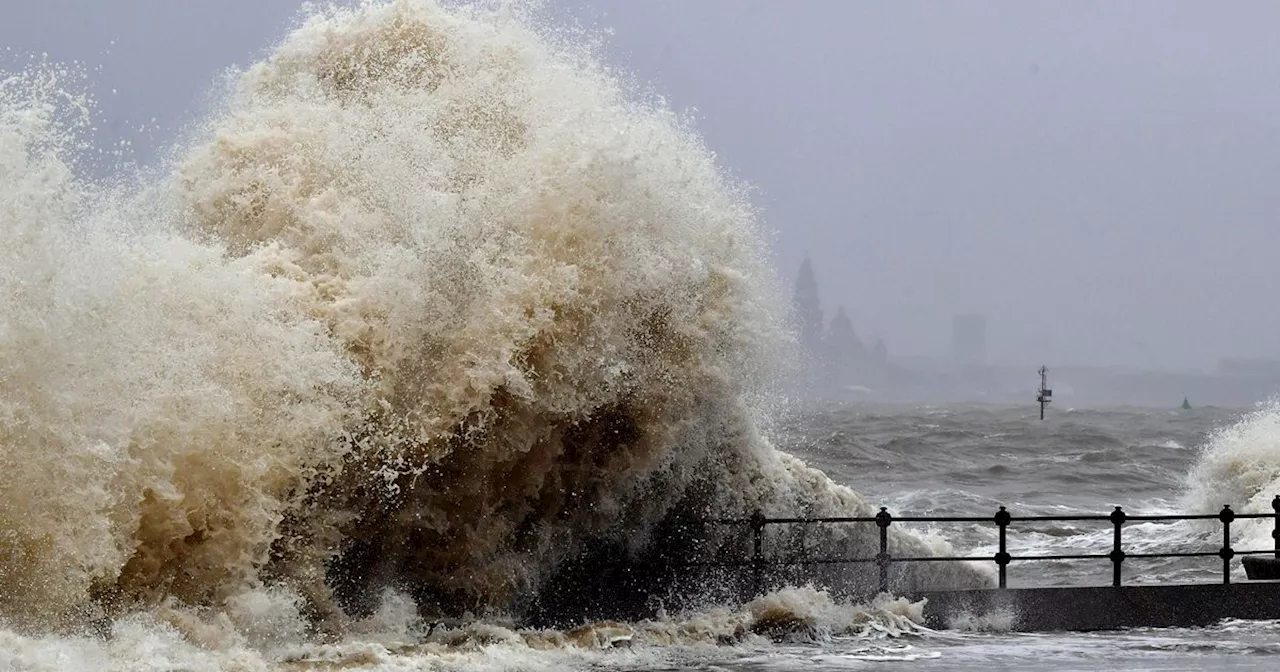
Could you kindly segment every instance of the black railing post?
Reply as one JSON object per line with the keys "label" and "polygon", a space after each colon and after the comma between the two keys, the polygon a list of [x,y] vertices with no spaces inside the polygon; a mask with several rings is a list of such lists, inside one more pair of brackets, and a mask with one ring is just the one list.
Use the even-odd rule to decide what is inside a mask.
{"label": "black railing post", "polygon": [[1000,506],[994,517],[994,522],[998,525],[999,541],[999,547],[994,559],[998,567],[998,587],[1002,589],[1007,588],[1007,566],[1012,558],[1007,551],[1006,534],[1007,528],[1012,518],[1004,506]]}
{"label": "black railing post", "polygon": [[1218,517],[1223,522],[1223,548],[1218,552],[1223,562],[1223,584],[1229,584],[1230,580],[1231,560],[1234,556],[1234,552],[1231,546],[1230,533],[1230,525],[1235,516],[1229,505],[1224,506]]}
{"label": "black railing post", "polygon": [[1276,559],[1280,559],[1280,495],[1276,495],[1273,499],[1272,506],[1275,513],[1274,518],[1274,526],[1271,534],[1274,540],[1275,554]]}
{"label": "black railing post", "polygon": [[1110,515],[1110,519],[1114,527],[1113,550],[1108,554],[1113,564],[1113,587],[1121,587],[1122,575],[1122,564],[1125,558],[1125,554],[1122,549],[1122,527],[1127,517],[1121,506],[1116,506],[1114,510]]}
{"label": "black railing post", "polygon": [[879,528],[880,542],[880,551],[876,558],[879,571],[879,592],[884,593],[889,591],[889,582],[888,571],[891,560],[888,550],[888,528],[893,520],[886,507],[881,507],[879,512],[875,517],[876,523]]}
{"label": "black railing post", "polygon": [[757,509],[753,513],[750,520],[753,538],[753,554],[752,558],[753,576],[753,598],[764,594],[764,569],[763,546],[763,533],[765,525],[765,518],[761,510]]}

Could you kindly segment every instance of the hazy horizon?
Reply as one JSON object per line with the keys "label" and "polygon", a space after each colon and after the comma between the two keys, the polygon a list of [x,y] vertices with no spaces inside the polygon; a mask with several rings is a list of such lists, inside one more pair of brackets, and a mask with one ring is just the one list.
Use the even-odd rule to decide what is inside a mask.
{"label": "hazy horizon", "polygon": [[[777,272],[789,292],[804,254],[812,256],[827,318],[843,305],[864,342],[882,338],[896,355],[946,355],[953,313],[986,314],[990,360],[1211,370],[1220,357],[1280,355],[1273,340],[1280,323],[1268,300],[1280,284],[1269,257],[1280,239],[1273,222],[1280,198],[1266,178],[1280,169],[1280,96],[1280,45],[1270,33],[1280,22],[1280,4],[1247,1],[1224,6],[1185,2],[783,3],[711,0],[696,3],[560,0],[549,4],[552,15],[574,17],[593,31],[608,31],[604,53],[609,63],[689,114],[728,172],[752,185],[765,223],[773,232]],[[182,124],[199,116],[206,94],[228,66],[249,64],[285,32],[300,3],[284,0],[192,5],[129,0],[112,4],[61,0],[10,8],[0,32],[8,68],[21,64],[29,53],[88,64],[107,128],[136,143],[140,159],[173,141]],[[153,117],[158,130],[138,133]]]}

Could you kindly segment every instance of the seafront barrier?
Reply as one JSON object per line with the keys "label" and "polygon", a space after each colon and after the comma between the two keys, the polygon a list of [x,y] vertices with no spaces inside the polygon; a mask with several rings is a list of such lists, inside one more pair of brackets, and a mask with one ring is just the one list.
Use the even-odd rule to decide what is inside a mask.
{"label": "seafront barrier", "polygon": [[[1272,500],[1273,513],[1238,513],[1228,504],[1215,514],[1131,515],[1118,506],[1108,514],[1015,516],[1002,506],[991,516],[894,516],[883,506],[876,515],[860,517],[768,517],[757,511],[748,517],[704,519],[682,523],[688,527],[727,526],[741,528],[747,552],[738,557],[693,559],[666,552],[659,561],[602,567],[596,588],[582,591],[597,597],[585,601],[595,617],[648,617],[664,596],[647,593],[658,577],[685,576],[687,584],[719,584],[721,596],[746,601],[785,584],[813,580],[851,598],[868,598],[879,592],[926,600],[924,614],[928,627],[949,628],[965,617],[1001,616],[1009,629],[1025,631],[1060,630],[1088,631],[1133,627],[1187,627],[1211,624],[1226,618],[1280,619],[1280,495]],[[993,555],[893,556],[888,531],[896,523],[990,523],[998,529],[998,549]],[[771,549],[766,541],[771,526],[819,526],[873,524],[879,528],[879,550],[873,555],[850,557],[814,557],[795,549]],[[1090,522],[1108,523],[1113,529],[1111,548],[1089,553],[1013,555],[1008,546],[1010,531],[1025,523]],[[1127,523],[1138,522],[1217,521],[1221,527],[1221,547],[1193,550],[1126,552],[1123,531]],[[1045,587],[1009,587],[1007,568],[1011,563],[1100,559],[1110,564],[1111,586]],[[995,588],[919,591],[902,589],[894,573],[910,563],[992,562],[997,575]],[[1215,583],[1156,585],[1124,585],[1124,562],[1128,559],[1219,557],[1222,581]],[[1272,519],[1273,549],[1235,549],[1230,538],[1233,522],[1254,519]],[[1242,583],[1231,582],[1237,558],[1258,558],[1246,567],[1252,580]],[[855,566],[874,567],[871,581],[843,578],[853,576]],[[707,581],[686,578],[699,572],[712,578]]]}
{"label": "seafront barrier", "polygon": [[[745,561],[727,560],[717,564],[725,566],[751,566],[755,593],[763,592],[765,569],[770,566],[788,566],[812,564],[849,564],[874,563],[879,571],[878,590],[885,593],[892,589],[889,576],[893,563],[925,562],[986,561],[994,562],[998,569],[998,589],[1007,588],[1007,567],[1013,561],[1040,561],[1094,559],[1108,559],[1112,565],[1112,587],[1122,587],[1124,560],[1132,558],[1158,558],[1219,557],[1222,561],[1222,583],[1230,585],[1232,561],[1236,556],[1269,555],[1280,559],[1280,494],[1272,500],[1273,514],[1240,514],[1226,504],[1218,514],[1129,515],[1118,505],[1107,515],[1048,515],[1014,516],[1001,505],[993,516],[911,516],[895,517],[883,506],[874,517],[766,517],[758,511],[748,518],[711,519],[702,522],[719,525],[737,525],[749,528],[752,540],[752,557]],[[880,548],[876,556],[845,558],[805,558],[771,559],[765,556],[763,540],[766,526],[782,524],[810,525],[873,523],[880,529]],[[895,522],[936,523],[992,523],[998,527],[998,551],[992,556],[936,556],[894,557],[889,553],[888,529]],[[1095,553],[1012,556],[1008,551],[1008,529],[1014,523],[1065,522],[1081,522],[1085,521],[1108,521],[1114,528],[1113,546],[1108,553]],[[1217,519],[1222,524],[1222,547],[1213,550],[1140,553],[1125,553],[1123,542],[1123,529],[1126,522],[1170,522]],[[1272,536],[1275,541],[1275,549],[1236,550],[1232,547],[1230,528],[1235,520],[1270,518],[1275,521]]]}

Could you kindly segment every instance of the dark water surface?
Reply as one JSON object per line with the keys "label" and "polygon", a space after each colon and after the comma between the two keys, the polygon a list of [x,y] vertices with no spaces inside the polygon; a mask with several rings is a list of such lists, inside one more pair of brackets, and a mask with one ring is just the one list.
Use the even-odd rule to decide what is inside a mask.
{"label": "dark water surface", "polygon": [[[1188,473],[1217,428],[1230,425],[1245,413],[1239,409],[1206,408],[1189,410],[1116,409],[1051,411],[1045,421],[1039,421],[1035,406],[874,407],[831,404],[793,415],[786,423],[784,447],[896,515],[988,516],[1003,504],[1014,515],[1107,515],[1117,505],[1132,514],[1213,513],[1186,501]],[[1009,544],[1013,555],[1110,551],[1112,530],[1108,522],[1017,523],[1010,528]],[[1099,585],[1111,581],[1107,561],[1017,562],[1010,566],[1010,585]],[[1208,579],[1221,575],[1216,559],[1134,560],[1125,565],[1128,580],[1141,583]],[[909,524],[915,529],[925,527],[954,543],[960,551],[981,555],[995,552],[996,528],[990,524]],[[1132,523],[1125,527],[1126,540],[1139,548],[1194,544],[1190,524]]]}
{"label": "dark water surface", "polygon": [[[1222,464],[1239,464],[1240,487],[1264,487],[1277,468],[1265,460],[1276,447],[1247,445],[1268,437],[1265,427],[1237,436],[1221,436],[1218,430],[1240,422],[1249,409],[1150,410],[1146,409],[1055,410],[1041,423],[1034,407],[874,407],[831,404],[795,414],[786,423],[784,447],[897,515],[990,515],[1003,504],[1015,515],[1107,514],[1116,504],[1135,514],[1214,512],[1217,506],[1198,496],[1190,475],[1205,453],[1216,454]],[[1233,621],[1208,628],[1131,630],[1105,633],[1000,633],[999,618],[974,624],[978,631],[952,631],[876,641],[860,638],[773,650],[699,669],[778,670],[911,669],[928,670],[1263,670],[1280,666],[1280,623]],[[1111,527],[1103,523],[1017,523],[1009,529],[1013,555],[1109,551]],[[1011,586],[1106,585],[1111,577],[1108,560],[1013,562],[1009,573]],[[1217,527],[1188,523],[1130,523],[1125,529],[1127,549],[1133,551],[1217,549]],[[1125,579],[1132,584],[1221,580],[1221,564],[1216,558],[1172,560],[1137,560],[1125,563]],[[930,530],[954,543],[958,553],[980,555],[994,553],[996,537],[994,525],[939,524]],[[1259,542],[1259,533],[1237,540],[1237,545]],[[1244,505],[1229,499],[1241,491],[1225,493],[1223,504]]]}

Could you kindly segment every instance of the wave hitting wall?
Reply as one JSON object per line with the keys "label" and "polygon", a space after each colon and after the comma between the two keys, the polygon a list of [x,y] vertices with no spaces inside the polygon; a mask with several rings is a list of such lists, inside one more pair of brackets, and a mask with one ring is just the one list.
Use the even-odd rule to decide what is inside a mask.
{"label": "wave hitting wall", "polygon": [[[425,611],[517,610],[565,562],[605,539],[627,554],[644,553],[657,526],[675,514],[808,513],[870,514],[866,501],[770,445],[761,429],[788,341],[760,227],[743,189],[722,177],[710,153],[679,116],[635,96],[569,35],[542,28],[526,7],[444,9],[431,1],[408,0],[313,12],[266,58],[245,71],[162,178],[120,174],[107,181],[85,178],[82,155],[92,139],[92,104],[68,91],[66,71],[46,64],[6,76],[0,90],[0,612],[8,622],[67,628],[160,602],[216,607],[249,592],[283,584],[303,596],[313,618],[342,622],[341,595],[406,589]],[[931,569],[912,578],[920,586],[968,576],[971,569]],[[894,533],[894,548],[920,555],[933,543]],[[849,531],[843,541],[871,550],[873,529]]]}

